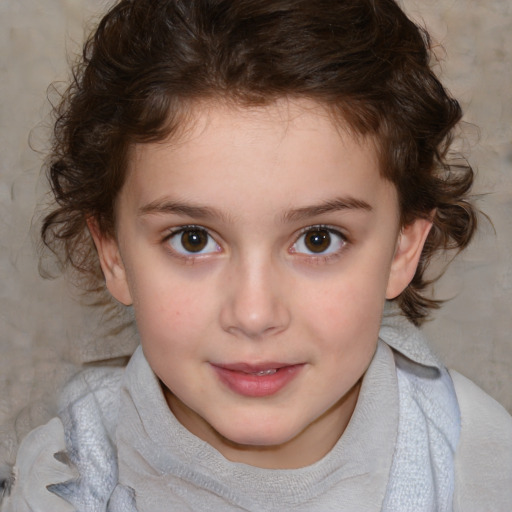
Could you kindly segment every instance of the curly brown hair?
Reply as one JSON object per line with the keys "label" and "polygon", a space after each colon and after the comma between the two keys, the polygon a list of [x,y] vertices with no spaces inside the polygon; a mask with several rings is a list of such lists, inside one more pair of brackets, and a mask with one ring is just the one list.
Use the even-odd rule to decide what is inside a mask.
{"label": "curly brown hair", "polygon": [[324,104],[358,135],[374,137],[379,149],[382,175],[395,184],[398,192],[402,226],[417,218],[433,218],[433,224],[413,281],[396,300],[404,313],[418,325],[439,302],[424,295],[428,282],[424,271],[435,252],[450,249],[463,250],[476,230],[476,211],[467,199],[474,175],[468,164],[450,165],[447,158],[453,132],[462,115],[458,102],[449,96],[431,69],[431,48],[428,34],[409,19],[393,0],[164,0],[122,0],[105,15],[84,46],[83,55],[75,66],[72,82],[57,108],[53,150],[48,163],[48,175],[55,198],[55,208],[45,217],[42,229],[43,243],[58,255],[62,264],[80,270],[97,288],[103,286],[86,220],[93,216],[102,232],[115,237],[115,202],[124,182],[129,150],[134,144],[162,140],[177,130],[186,108],[198,99],[221,98],[247,105],[265,105],[283,97],[306,97]]}

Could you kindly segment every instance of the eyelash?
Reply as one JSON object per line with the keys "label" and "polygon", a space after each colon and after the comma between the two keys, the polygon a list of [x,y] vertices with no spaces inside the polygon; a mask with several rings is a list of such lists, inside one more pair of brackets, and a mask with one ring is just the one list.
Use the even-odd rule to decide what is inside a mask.
{"label": "eyelash", "polygon": [[[312,225],[304,228],[295,236],[294,241],[288,250],[289,253],[294,254],[315,264],[326,263],[338,258],[350,242],[347,236],[338,229],[332,227],[327,225]],[[168,245],[168,250],[175,256],[187,262],[191,262],[211,254],[217,253],[222,251],[221,247],[207,228],[197,225],[184,225],[171,230],[161,241]],[[332,252],[326,253],[325,251],[316,253],[312,252],[297,251],[295,247],[306,234],[315,232],[325,232],[338,238],[340,247]],[[192,232],[195,231],[204,233],[208,238],[206,247],[213,242],[216,249],[203,253],[204,248],[196,252],[179,251],[171,245],[170,241],[179,235],[188,231]],[[330,249],[333,242],[329,239],[329,245],[326,250]]]}

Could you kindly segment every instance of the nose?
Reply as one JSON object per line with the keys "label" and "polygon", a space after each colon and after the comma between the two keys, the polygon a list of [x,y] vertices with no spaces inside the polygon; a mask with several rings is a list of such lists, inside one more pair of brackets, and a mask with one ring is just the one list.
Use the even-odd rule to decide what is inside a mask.
{"label": "nose", "polygon": [[282,280],[277,269],[270,264],[241,262],[230,275],[227,281],[220,318],[222,329],[238,337],[253,339],[262,339],[285,331],[289,326],[291,317],[282,288]]}

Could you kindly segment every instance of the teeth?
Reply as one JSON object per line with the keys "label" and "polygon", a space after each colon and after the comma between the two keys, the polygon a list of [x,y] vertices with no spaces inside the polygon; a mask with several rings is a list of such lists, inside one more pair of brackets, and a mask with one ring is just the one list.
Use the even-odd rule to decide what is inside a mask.
{"label": "teeth", "polygon": [[260,376],[266,376],[275,374],[277,371],[277,369],[267,369],[269,370],[264,370],[257,372],[253,373],[253,375]]}

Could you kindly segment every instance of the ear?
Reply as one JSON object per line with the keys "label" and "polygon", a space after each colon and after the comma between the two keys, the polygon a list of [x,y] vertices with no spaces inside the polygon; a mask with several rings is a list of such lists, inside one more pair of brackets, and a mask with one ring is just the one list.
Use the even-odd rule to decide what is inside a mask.
{"label": "ear", "polygon": [[424,244],[432,225],[431,220],[427,219],[418,218],[411,223],[403,227],[399,235],[396,248],[391,267],[386,294],[386,299],[394,299],[407,287],[414,277]]}
{"label": "ear", "polygon": [[113,297],[120,302],[127,306],[133,303],[127,280],[125,268],[120,253],[117,240],[101,232],[96,219],[89,217],[87,224],[97,250],[101,266],[105,279],[107,288]]}

